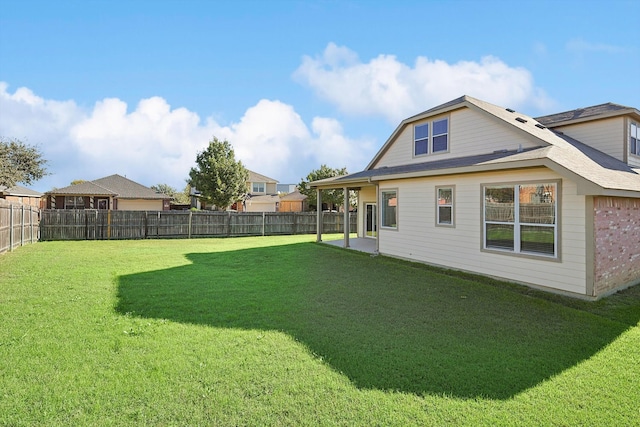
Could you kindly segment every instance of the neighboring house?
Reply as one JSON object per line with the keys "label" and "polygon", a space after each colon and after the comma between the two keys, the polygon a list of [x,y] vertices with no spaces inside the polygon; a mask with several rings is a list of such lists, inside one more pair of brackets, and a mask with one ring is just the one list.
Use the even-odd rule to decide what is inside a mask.
{"label": "neighboring house", "polygon": [[[636,108],[607,104],[534,119],[513,110],[464,96],[402,121],[363,172],[311,183],[321,199],[322,190],[331,188],[358,189],[358,237],[374,238],[378,253],[499,278],[569,295],[596,298],[640,282],[640,111]],[[345,247],[350,241],[345,234]]]}
{"label": "neighboring house", "polygon": [[[242,200],[232,204],[230,208],[232,211],[245,212],[277,212],[279,205],[279,199],[277,191],[277,180],[265,176],[249,170],[249,176],[246,184],[247,192],[243,195]],[[192,188],[192,199],[191,206],[200,209],[215,209],[215,206],[208,204],[200,198],[200,193],[194,188]]]}
{"label": "neighboring house", "polygon": [[280,205],[279,212],[303,212],[308,211],[308,207],[307,196],[301,193],[297,190],[280,197]]}
{"label": "neighboring house", "polygon": [[158,193],[151,189],[119,175],[115,174],[110,176],[91,181],[87,181],[66,187],[52,190],[46,193],[46,209],[89,209],[134,210],[157,211],[170,209],[170,197],[164,194]]}
{"label": "neighboring house", "polygon": [[16,186],[10,187],[0,186],[0,198],[8,201],[9,202],[14,202],[32,206],[40,208],[41,204],[41,199],[43,194],[33,190],[18,185],[14,185]]}
{"label": "neighboring house", "polygon": [[279,203],[280,199],[277,190],[277,180],[268,177],[249,170],[249,177],[247,183],[247,194],[242,204],[238,204],[238,211],[253,212],[277,212],[279,209]]}

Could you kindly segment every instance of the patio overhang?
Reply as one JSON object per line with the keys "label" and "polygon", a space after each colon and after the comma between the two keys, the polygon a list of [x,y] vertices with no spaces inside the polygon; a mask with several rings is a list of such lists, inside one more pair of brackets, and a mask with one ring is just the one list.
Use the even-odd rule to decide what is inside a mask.
{"label": "patio overhang", "polygon": [[[322,194],[323,190],[332,190],[339,189],[343,190],[344,197],[343,201],[344,213],[344,227],[342,245],[345,248],[350,248],[350,242],[349,238],[350,230],[349,191],[359,191],[364,187],[377,187],[377,183],[373,182],[370,178],[358,178],[352,179],[347,175],[345,176],[337,177],[311,182],[310,187],[316,189],[317,203],[316,209],[317,213],[316,223],[317,231],[317,242],[322,242],[322,226],[323,222],[322,199]],[[376,251],[377,253],[378,243],[376,236]]]}

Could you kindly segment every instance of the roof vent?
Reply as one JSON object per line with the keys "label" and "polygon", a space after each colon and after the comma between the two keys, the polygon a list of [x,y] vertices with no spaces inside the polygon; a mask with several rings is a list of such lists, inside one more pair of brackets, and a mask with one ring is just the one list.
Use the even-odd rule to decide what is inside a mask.
{"label": "roof vent", "polygon": [[526,123],[527,121],[527,120],[520,117],[516,117],[516,119],[515,120],[522,123]]}
{"label": "roof vent", "polygon": [[513,113],[516,111],[510,108],[506,108],[506,111]]}
{"label": "roof vent", "polygon": [[539,123],[536,123],[535,126],[541,129],[546,129],[546,126],[543,125]]}

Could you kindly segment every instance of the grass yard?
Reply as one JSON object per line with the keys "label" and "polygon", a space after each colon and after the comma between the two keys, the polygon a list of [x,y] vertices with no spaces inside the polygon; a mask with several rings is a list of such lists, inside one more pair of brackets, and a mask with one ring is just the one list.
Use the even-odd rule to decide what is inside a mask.
{"label": "grass yard", "polygon": [[46,425],[255,425],[398,425],[491,425],[640,426],[640,285],[595,303],[550,295],[509,284],[314,243],[314,235],[226,239],[52,242],[32,244],[0,257],[0,425],[19,426]]}

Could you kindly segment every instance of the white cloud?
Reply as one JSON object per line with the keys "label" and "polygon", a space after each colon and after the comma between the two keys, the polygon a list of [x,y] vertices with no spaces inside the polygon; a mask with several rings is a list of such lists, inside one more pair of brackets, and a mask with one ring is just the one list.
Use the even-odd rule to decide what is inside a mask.
{"label": "white cloud", "polygon": [[66,186],[74,179],[94,179],[117,173],[148,186],[160,183],[166,183],[177,188],[182,188],[198,152],[205,148],[212,135],[231,142],[238,158],[249,168],[285,183],[296,183],[323,162],[332,167],[349,166],[351,171],[359,170],[375,152],[370,141],[353,140],[345,136],[339,123],[332,119],[314,118],[310,129],[292,107],[279,101],[262,100],[248,109],[240,120],[223,127],[212,118],[202,121],[197,114],[184,108],[173,109],[162,97],[143,98],[131,112],[126,103],[116,98],[109,98],[96,102],[92,108],[85,110],[72,101],[45,100],[26,88],[20,88],[11,94],[6,83],[0,82],[0,136],[19,138],[40,147],[44,156],[49,162],[48,168],[52,175],[35,184],[33,188],[40,191]]}
{"label": "white cloud", "polygon": [[466,94],[491,102],[516,108],[528,106],[543,109],[549,105],[550,101],[541,89],[535,87],[531,74],[523,67],[511,67],[494,56],[484,56],[479,62],[463,61],[451,64],[441,60],[431,60],[425,57],[418,57],[413,67],[398,61],[394,55],[380,55],[366,63],[359,61],[356,54],[347,48],[330,43],[321,56],[314,58],[305,56],[300,67],[294,72],[294,78],[308,85],[321,97],[336,105],[342,112],[352,115],[381,116],[393,123],[439,104]]}
{"label": "white cloud", "polygon": [[600,53],[615,54],[623,53],[627,50],[623,47],[602,43],[594,43],[588,42],[583,39],[579,38],[575,38],[566,43],[565,47],[568,51],[580,54],[590,52]]}

